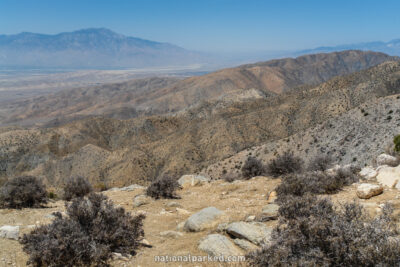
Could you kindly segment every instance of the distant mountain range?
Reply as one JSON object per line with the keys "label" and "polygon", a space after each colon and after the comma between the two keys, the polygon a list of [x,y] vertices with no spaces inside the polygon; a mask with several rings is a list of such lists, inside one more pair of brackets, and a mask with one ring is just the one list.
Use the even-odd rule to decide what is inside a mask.
{"label": "distant mountain range", "polygon": [[125,36],[103,28],[92,28],[71,32],[67,32],[54,35],[39,34],[26,32],[14,35],[0,35],[0,66],[17,66],[24,67],[28,66],[43,67],[88,68],[116,68],[178,66],[188,65],[201,63],[202,56],[198,53],[192,52],[172,44],[156,42],[133,37]]}
{"label": "distant mountain range", "polygon": [[351,44],[335,46],[328,46],[320,47],[313,49],[309,49],[300,51],[294,54],[299,55],[317,53],[327,53],[336,51],[353,50],[373,51],[378,52],[382,52],[394,56],[400,56],[400,39],[396,39],[388,42],[382,42],[378,41],[374,42],[370,42]]}

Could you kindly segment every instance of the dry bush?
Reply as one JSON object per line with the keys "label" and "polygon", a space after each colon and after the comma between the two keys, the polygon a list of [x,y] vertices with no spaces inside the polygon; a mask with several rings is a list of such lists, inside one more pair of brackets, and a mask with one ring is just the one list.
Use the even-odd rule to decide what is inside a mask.
{"label": "dry bush", "polygon": [[153,182],[150,185],[147,189],[146,193],[147,195],[156,199],[164,198],[165,199],[178,199],[180,198],[175,192],[180,186],[176,180],[171,177],[167,175],[164,175],[157,179]]}
{"label": "dry bush", "polygon": [[307,193],[318,194],[332,194],[337,192],[343,188],[344,186],[349,185],[357,181],[358,177],[351,172],[339,169],[335,175],[329,175],[320,171],[309,172],[303,173],[294,173],[286,175],[282,178],[282,182],[276,189],[278,196],[278,201],[280,201],[288,196],[302,196]]}
{"label": "dry bush", "polygon": [[252,157],[248,157],[248,158],[243,166],[241,170],[243,178],[245,179],[249,179],[253,177],[258,176],[264,175],[266,174],[265,167],[262,163],[261,161],[256,158]]}
{"label": "dry bush", "polygon": [[331,157],[328,155],[319,155],[314,158],[309,162],[308,167],[307,169],[310,171],[324,171],[332,167],[333,161],[332,157]]}
{"label": "dry bush", "polygon": [[47,203],[47,195],[46,188],[40,180],[35,177],[31,176],[20,176],[7,181],[0,189],[0,206],[6,208],[16,208],[18,209],[28,207],[28,208],[35,207],[41,207],[41,205]]}
{"label": "dry bush", "polygon": [[232,173],[228,173],[224,175],[223,175],[222,179],[227,182],[231,183],[237,180],[240,180],[241,177],[240,176],[236,174],[231,172]]}
{"label": "dry bush", "polygon": [[301,197],[290,197],[283,202],[279,210],[280,218],[278,226],[274,230],[271,243],[258,251],[248,255],[251,266],[400,266],[400,242],[398,238],[396,228],[391,217],[391,209],[386,206],[381,216],[374,219],[369,217],[359,204],[354,203],[346,204],[339,208],[335,208],[329,199],[319,199],[315,196],[308,195]]}
{"label": "dry bush", "polygon": [[79,197],[83,197],[93,191],[93,189],[91,185],[84,177],[78,176],[76,177],[70,177],[67,181],[64,187],[64,190],[63,199],[69,201],[74,198]]}
{"label": "dry bush", "polygon": [[112,202],[105,196],[101,194],[92,193],[86,198],[75,198],[67,207],[67,217],[62,217],[60,213],[55,213],[56,218],[51,224],[42,226],[23,236],[20,240],[24,250],[30,256],[28,263],[35,266],[108,266],[107,261],[112,256],[112,252],[135,255],[137,250],[144,235],[143,228],[144,215],[132,216],[122,208],[114,206]]}
{"label": "dry bush", "polygon": [[267,166],[267,173],[272,176],[274,177],[278,177],[283,176],[287,174],[298,172],[301,172],[303,169],[303,162],[300,158],[293,155],[293,153],[289,152],[285,152],[269,162]]}

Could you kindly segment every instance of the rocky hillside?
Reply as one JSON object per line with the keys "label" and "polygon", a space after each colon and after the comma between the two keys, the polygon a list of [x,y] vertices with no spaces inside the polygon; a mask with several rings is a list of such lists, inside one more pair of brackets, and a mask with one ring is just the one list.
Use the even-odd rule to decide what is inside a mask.
{"label": "rocky hillside", "polygon": [[[309,85],[313,86],[326,81],[336,76],[345,75],[374,66],[386,61],[397,59],[381,53],[354,51],[346,51],[337,53],[309,55],[299,57],[268,61],[226,69],[197,77],[193,77],[180,81],[172,79],[147,79],[124,83],[107,85],[96,87],[67,90],[57,93],[34,98],[30,100],[20,101],[0,106],[0,125],[42,125],[50,122],[50,125],[61,124],[79,118],[98,115],[123,119],[134,117],[138,114],[161,114],[180,111],[198,104],[204,101],[212,101],[232,95],[231,100],[242,94],[251,95],[255,90],[266,96],[280,94],[302,85]],[[253,90],[248,94],[246,90]]]}
{"label": "rocky hillside", "polygon": [[[216,162],[229,157],[247,148],[283,139],[313,127],[323,127],[325,135],[320,137],[321,130],[313,130],[316,141],[310,137],[309,143],[325,142],[312,149],[304,142],[298,148],[305,152],[317,153],[321,146],[326,152],[341,153],[341,145],[345,144],[365,149],[368,145],[372,151],[379,148],[375,145],[363,143],[363,136],[369,135],[368,127],[381,127],[388,139],[397,128],[393,126],[398,122],[397,97],[382,98],[400,93],[400,62],[387,62],[373,68],[343,77],[338,77],[315,87],[303,87],[275,96],[266,96],[263,91],[251,90],[250,98],[245,94],[236,95],[234,102],[231,95],[215,100],[202,102],[192,108],[174,115],[142,117],[125,121],[107,118],[92,118],[74,122],[63,126],[45,129],[24,129],[8,128],[0,133],[0,171],[3,178],[25,173],[33,174],[43,178],[50,184],[59,184],[72,175],[81,175],[87,177],[94,184],[104,183],[110,186],[137,183],[146,183],[162,173],[170,172],[177,175],[190,172],[197,172]],[[357,116],[372,120],[367,124],[340,121],[346,116],[354,117],[354,121],[360,120]],[[336,159],[342,162],[353,161],[352,151],[348,151],[349,155],[342,155]],[[338,141],[337,133],[343,133],[351,129],[355,130],[348,136],[344,136]],[[364,163],[366,158],[358,154],[356,161]],[[266,151],[274,153],[273,144]],[[328,121],[334,126],[331,131]],[[359,154],[365,151],[353,150]],[[364,104],[362,113],[359,107]],[[393,129],[386,132],[385,127]],[[293,148],[300,142],[296,141]],[[373,144],[377,141],[372,138]]]}

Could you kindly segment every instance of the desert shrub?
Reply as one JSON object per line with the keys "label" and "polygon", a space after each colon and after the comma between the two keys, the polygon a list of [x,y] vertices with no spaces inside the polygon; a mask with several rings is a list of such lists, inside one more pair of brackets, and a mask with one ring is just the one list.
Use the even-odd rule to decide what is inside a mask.
{"label": "desert shrub", "polygon": [[24,251],[29,254],[29,259],[28,263],[37,266],[108,266],[107,262],[114,252],[125,254],[135,255],[137,250],[144,235],[143,228],[142,230],[144,215],[132,216],[120,207],[115,207],[111,201],[101,194],[92,193],[86,198],[74,198],[71,203],[67,205],[67,217],[62,217],[61,213],[56,213],[56,218],[51,224],[42,226],[23,236],[19,241],[23,246]]}
{"label": "desert shrub", "polygon": [[231,173],[228,173],[222,176],[222,179],[227,182],[231,183],[235,181],[240,179],[239,175],[238,175],[234,173],[230,172]]}
{"label": "desert shrub", "polygon": [[261,161],[256,158],[252,157],[248,157],[241,170],[243,178],[245,179],[249,179],[256,176],[265,175],[265,167],[262,163]]}
{"label": "desert shrub", "polygon": [[295,173],[289,174],[283,177],[280,185],[276,189],[278,196],[278,201],[282,201],[288,196],[302,196],[307,193],[318,194],[332,194],[337,192],[347,185],[354,183],[358,178],[351,172],[346,170],[340,169],[334,174],[330,175],[323,172],[319,171],[300,173]]}
{"label": "desert shrub", "polygon": [[394,143],[395,148],[394,146],[395,153],[396,152],[400,153],[400,135],[396,135],[398,136],[395,136],[393,141]]}
{"label": "desert shrub", "polygon": [[64,192],[63,199],[69,201],[74,198],[78,197],[82,197],[88,194],[93,191],[93,189],[90,183],[84,178],[80,176],[75,176],[77,177],[71,177],[67,180],[65,185],[64,188]]}
{"label": "desert shrub", "polygon": [[177,181],[170,176],[166,175],[165,175],[158,178],[150,184],[150,185],[147,189],[146,193],[147,195],[156,199],[164,198],[165,199],[176,199],[180,198],[175,192],[180,186]]}
{"label": "desert shrub", "polygon": [[303,162],[300,158],[293,155],[294,154],[290,152],[286,152],[281,155],[278,155],[275,159],[271,160],[267,166],[267,170],[268,174],[274,177],[277,177],[285,175],[290,173],[301,172],[303,168]]}
{"label": "desert shrub", "polygon": [[43,204],[47,203],[47,195],[46,188],[40,180],[35,177],[31,176],[21,176],[8,180],[0,189],[0,206],[7,208],[16,208],[18,209],[26,207],[39,207]]}
{"label": "desert shrub", "polygon": [[301,197],[290,197],[281,206],[279,210],[280,220],[272,235],[272,243],[249,255],[250,265],[255,266],[398,266],[400,262],[400,244],[391,215],[391,209],[386,205],[382,215],[374,219],[368,216],[361,206],[355,203],[349,203],[336,208],[329,199],[320,199],[315,196],[308,195]]}
{"label": "desert shrub", "polygon": [[332,157],[331,157],[327,155],[320,155],[318,156],[317,156],[310,161],[307,168],[310,171],[324,171],[332,167],[333,160]]}

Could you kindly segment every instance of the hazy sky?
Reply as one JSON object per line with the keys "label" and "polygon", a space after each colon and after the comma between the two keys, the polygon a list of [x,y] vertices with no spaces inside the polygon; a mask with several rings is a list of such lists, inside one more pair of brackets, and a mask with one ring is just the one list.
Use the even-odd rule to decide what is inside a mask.
{"label": "hazy sky", "polygon": [[168,42],[193,50],[227,52],[300,49],[326,45],[331,45],[380,40],[386,41],[400,37],[400,1],[342,0],[329,1],[323,0],[263,0],[124,0],[0,0],[0,34],[13,34],[25,31],[43,33],[56,33],[92,27],[105,27],[123,34],[157,41]]}

